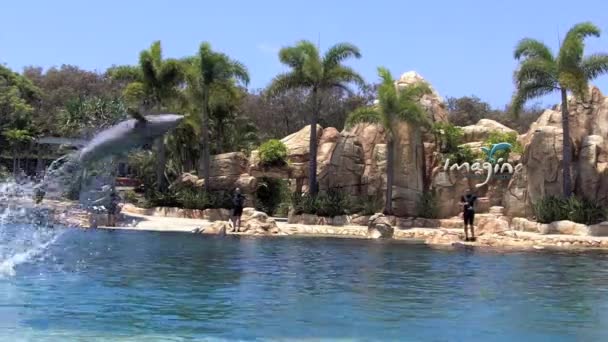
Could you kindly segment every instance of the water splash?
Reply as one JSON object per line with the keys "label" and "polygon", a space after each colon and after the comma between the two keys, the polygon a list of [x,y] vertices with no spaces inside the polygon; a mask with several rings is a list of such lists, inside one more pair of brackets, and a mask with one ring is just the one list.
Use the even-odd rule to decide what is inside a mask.
{"label": "water splash", "polygon": [[0,278],[14,276],[16,266],[27,262],[39,255],[62,234],[65,230],[52,228],[50,209],[40,206],[36,206],[32,198],[34,191],[34,182],[22,182],[8,181],[0,183]]}

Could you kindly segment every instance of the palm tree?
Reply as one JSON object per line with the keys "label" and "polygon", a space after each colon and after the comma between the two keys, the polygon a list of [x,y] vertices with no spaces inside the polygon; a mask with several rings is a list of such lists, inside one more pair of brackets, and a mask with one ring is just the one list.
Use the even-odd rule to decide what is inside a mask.
{"label": "palm tree", "polygon": [[199,174],[203,176],[205,184],[205,189],[208,190],[210,182],[210,141],[209,134],[211,107],[210,109],[211,97],[214,89],[232,89],[236,81],[240,81],[246,85],[249,81],[249,76],[246,67],[238,61],[232,59],[224,53],[216,52],[212,50],[210,44],[205,42],[201,44],[198,54],[193,58],[186,59],[185,63],[189,65],[188,71],[186,77],[188,85],[188,93],[191,100],[200,111],[201,131],[201,138],[200,143],[202,151],[202,157],[198,168]]}
{"label": "palm tree", "polygon": [[[140,53],[139,64],[139,80],[130,83],[125,89],[124,96],[131,104],[136,103],[138,107],[143,107],[144,111],[153,111],[158,113],[170,105],[172,101],[176,101],[179,97],[179,86],[182,82],[183,78],[183,74],[180,63],[174,59],[162,59],[162,50],[160,41],[155,41],[148,50],[145,50]],[[166,185],[164,174],[166,162],[166,155],[164,137],[157,141],[158,156],[156,170],[157,190],[162,191]],[[133,71],[131,68],[129,76],[133,77]]]}
{"label": "palm tree", "polygon": [[558,90],[561,95],[562,127],[563,131],[563,153],[562,160],[563,182],[563,193],[566,198],[572,195],[572,186],[570,170],[572,159],[572,151],[569,124],[568,99],[568,92],[572,92],[576,96],[582,98],[587,94],[589,81],[608,71],[608,54],[596,54],[583,58],[584,48],[584,39],[590,36],[599,37],[600,31],[595,25],[589,22],[583,22],[572,27],[567,33],[562,42],[557,56],[553,55],[550,49],[543,43],[537,40],[528,38],[522,39],[515,48],[514,57],[521,62],[515,74],[516,92],[513,98],[512,105],[513,113],[517,115],[527,100],[543,96]]}
{"label": "palm tree", "polygon": [[360,58],[361,54],[356,46],[348,43],[340,43],[333,46],[321,57],[317,47],[309,41],[301,41],[294,46],[281,49],[279,53],[280,61],[292,69],[289,73],[278,74],[272,82],[269,88],[269,94],[276,94],[295,89],[307,89],[310,93],[309,102],[311,106],[310,126],[311,128],[309,149],[310,153],[309,186],[309,192],[313,197],[318,193],[318,187],[316,179],[317,165],[317,126],[320,112],[323,106],[322,100],[322,93],[328,90],[337,88],[351,93],[348,83],[355,83],[360,86],[365,85],[362,77],[351,68],[343,65],[342,62],[349,58]]}
{"label": "palm tree", "polygon": [[426,94],[430,94],[431,90],[428,84],[421,82],[404,87],[398,87],[395,82],[389,71],[383,67],[379,67],[378,71],[381,81],[378,91],[378,102],[377,106],[371,107],[361,107],[350,114],[347,120],[347,126],[351,126],[355,124],[363,122],[380,124],[384,127],[387,133],[387,183],[385,203],[385,214],[392,214],[392,189],[394,181],[394,162],[396,129],[398,121],[403,121],[408,123],[414,128],[414,148],[422,144],[420,132],[420,127],[427,127],[431,124],[425,110],[420,103],[420,99]]}

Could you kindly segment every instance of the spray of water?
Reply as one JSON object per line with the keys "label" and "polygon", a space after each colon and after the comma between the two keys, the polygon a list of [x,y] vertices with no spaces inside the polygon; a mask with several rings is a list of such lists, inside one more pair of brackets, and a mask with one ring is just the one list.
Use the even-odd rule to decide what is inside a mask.
{"label": "spray of water", "polygon": [[34,186],[33,182],[17,182],[13,180],[0,182],[0,277],[15,276],[15,267],[31,260],[39,255],[63,233],[63,229],[54,229],[51,220],[50,209],[35,205],[33,200]]}

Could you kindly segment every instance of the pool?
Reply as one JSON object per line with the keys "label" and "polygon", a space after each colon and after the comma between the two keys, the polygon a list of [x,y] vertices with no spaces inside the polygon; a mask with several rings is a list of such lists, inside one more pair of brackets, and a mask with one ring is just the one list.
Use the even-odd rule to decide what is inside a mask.
{"label": "pool", "polygon": [[390,241],[319,238],[284,238],[212,237],[193,234],[95,230],[48,230],[27,226],[7,225],[1,227],[0,272],[0,340],[64,341],[69,340],[132,340],[151,341],[214,340],[295,340],[311,339],[336,340],[515,341],[608,340],[608,253],[509,252],[430,248],[424,245]]}

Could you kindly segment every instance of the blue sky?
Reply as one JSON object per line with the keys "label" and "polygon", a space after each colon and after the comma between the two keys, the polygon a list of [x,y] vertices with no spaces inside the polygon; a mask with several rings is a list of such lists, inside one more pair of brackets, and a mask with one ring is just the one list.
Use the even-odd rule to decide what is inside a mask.
{"label": "blue sky", "polygon": [[[2,28],[0,32],[0,62],[17,71],[28,65],[51,66],[65,64],[75,64],[86,69],[102,71],[113,64],[135,64],[140,51],[156,40],[162,40],[165,57],[179,57],[194,54],[202,41],[210,41],[213,47],[245,63],[249,69],[252,81],[249,87],[258,88],[266,86],[274,75],[284,70],[278,60],[278,48],[306,39],[318,42],[323,50],[337,42],[346,41],[357,44],[364,57],[351,63],[368,81],[376,81],[376,66],[385,65],[397,76],[409,70],[416,70],[436,88],[442,96],[476,95],[497,107],[503,107],[509,100],[513,92],[512,73],[516,65],[512,55],[513,47],[521,37],[534,37],[557,49],[559,36],[575,23],[589,20],[600,26],[604,34],[601,38],[588,39],[587,52],[608,51],[608,2],[604,0],[587,0],[578,5],[571,1],[491,0],[480,1],[384,0],[367,1],[323,0],[289,1],[233,1],[166,1],[156,0],[52,1],[4,0],[2,6]],[[595,82],[604,92],[608,94],[608,76],[604,76]],[[548,104],[557,100],[556,96],[543,101]]]}

